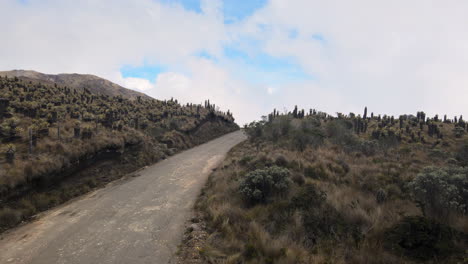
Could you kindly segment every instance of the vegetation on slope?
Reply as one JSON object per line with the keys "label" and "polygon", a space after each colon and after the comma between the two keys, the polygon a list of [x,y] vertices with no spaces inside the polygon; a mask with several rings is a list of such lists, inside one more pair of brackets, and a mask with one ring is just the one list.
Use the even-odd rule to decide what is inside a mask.
{"label": "vegetation on slope", "polygon": [[[452,120],[426,116],[424,112],[396,117],[367,115],[367,108],[363,116],[353,114],[332,116],[313,110],[306,114],[296,108],[293,112],[280,114],[275,111],[262,121],[251,123],[245,130],[250,139],[232,150],[220,168],[213,173],[196,204],[197,212],[201,214],[208,233],[194,253],[181,255],[197,255],[207,263],[467,263],[468,229],[468,148],[467,125],[461,116]],[[187,234],[188,244],[192,238]]]}
{"label": "vegetation on slope", "polygon": [[[138,97],[134,99],[93,93],[88,88],[76,89],[58,85],[46,85],[41,82],[24,81],[16,77],[12,78],[0,77],[0,229],[13,226],[37,212],[58,204],[112,179],[122,176],[123,172],[128,172],[171,155],[179,151],[204,142],[238,128],[231,114],[218,111],[215,106],[206,101],[204,105],[180,105],[177,100],[161,101],[153,99]],[[100,164],[93,175],[88,168],[98,161],[114,160],[114,165],[119,171],[105,173],[108,177],[102,177],[102,168],[110,169],[114,166]],[[73,181],[68,180],[69,176],[78,176],[79,181]],[[82,173],[87,169],[87,174]]]}

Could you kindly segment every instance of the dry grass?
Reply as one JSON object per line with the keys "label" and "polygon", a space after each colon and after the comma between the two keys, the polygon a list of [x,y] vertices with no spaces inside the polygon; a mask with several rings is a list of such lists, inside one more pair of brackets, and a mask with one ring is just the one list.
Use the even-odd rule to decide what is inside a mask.
{"label": "dry grass", "polygon": [[[401,263],[417,263],[417,261],[389,252],[384,245],[386,240],[385,232],[405,217],[421,215],[421,211],[410,198],[406,185],[424,167],[430,165],[446,166],[446,161],[429,156],[426,145],[416,144],[403,144],[388,152],[367,156],[357,153],[347,153],[338,147],[328,144],[315,149],[309,148],[302,152],[292,150],[288,146],[261,141],[244,142],[231,150],[221,167],[211,175],[196,205],[196,209],[205,215],[206,221],[212,233],[204,250],[204,258],[210,263],[384,263],[392,264]],[[313,184],[327,194],[326,204],[330,205],[342,217],[344,226],[356,228],[360,236],[358,240],[351,235],[333,239],[324,238],[312,244],[306,238],[307,231],[304,226],[304,215],[298,211],[286,213],[290,207],[289,200],[302,188],[302,184]],[[292,175],[305,175],[305,168],[320,168],[322,177],[305,177],[305,183],[294,183],[285,197],[271,199],[270,203],[248,206],[242,199],[238,191],[240,180],[248,171],[278,163],[290,170]],[[453,216],[451,227],[467,233],[467,216]],[[383,203],[377,203],[376,194],[381,188],[388,195]],[[455,151],[458,140],[447,139],[448,146],[444,151]],[[457,259],[449,259],[449,263],[456,263]],[[436,261],[428,261],[428,263],[443,263]]]}

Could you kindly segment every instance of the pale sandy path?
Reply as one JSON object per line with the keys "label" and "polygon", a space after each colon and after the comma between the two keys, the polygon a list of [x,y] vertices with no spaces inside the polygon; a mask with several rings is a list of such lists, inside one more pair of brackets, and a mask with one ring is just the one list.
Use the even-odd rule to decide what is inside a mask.
{"label": "pale sandy path", "polygon": [[199,192],[211,171],[231,148],[246,138],[242,132],[238,131],[183,152],[151,166],[138,172],[138,177],[116,182],[72,202],[44,213],[38,220],[2,235],[0,239],[0,263],[30,264],[35,263],[45,264],[62,263],[104,264],[109,263],[170,263],[182,236],[185,221],[190,217],[190,211]]}

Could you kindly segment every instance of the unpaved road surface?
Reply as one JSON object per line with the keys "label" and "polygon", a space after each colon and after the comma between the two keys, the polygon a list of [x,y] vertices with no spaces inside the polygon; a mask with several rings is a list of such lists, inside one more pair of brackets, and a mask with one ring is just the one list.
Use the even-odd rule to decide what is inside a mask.
{"label": "unpaved road surface", "polygon": [[136,264],[141,263],[170,263],[175,261],[174,255],[182,237],[185,221],[190,217],[193,204],[212,169],[221,161],[229,149],[245,139],[243,132],[237,131],[176,155],[137,172],[138,177],[116,182],[72,202],[45,213],[38,220],[3,234],[0,241],[0,263],[38,263],[42,264],[65,263],[101,264],[108,263]]}

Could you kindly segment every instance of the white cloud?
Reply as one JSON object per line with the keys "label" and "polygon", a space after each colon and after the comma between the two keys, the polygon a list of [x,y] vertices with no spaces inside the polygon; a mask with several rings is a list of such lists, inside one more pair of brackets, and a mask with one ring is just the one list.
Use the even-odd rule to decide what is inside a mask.
{"label": "white cloud", "polygon": [[155,82],[154,89],[147,91],[147,94],[157,98],[168,99],[175,98],[184,103],[188,102],[201,103],[208,99],[217,105],[224,111],[230,110],[240,123],[245,123],[252,119],[252,113],[257,115],[262,112],[262,108],[255,102],[257,98],[251,97],[250,89],[255,89],[248,84],[235,79],[226,71],[212,61],[201,58],[192,58],[187,63],[188,74],[184,74],[169,72],[159,74]]}
{"label": "white cloud", "polygon": [[[468,98],[468,33],[467,1],[405,0],[384,1],[366,0],[348,1],[272,0],[263,8],[248,18],[230,25],[224,25],[219,1],[202,0],[202,13],[187,11],[179,4],[163,4],[153,0],[126,1],[122,0],[81,1],[63,0],[30,0],[24,5],[18,1],[0,0],[2,35],[0,43],[0,71],[17,68],[30,69],[50,73],[68,72],[91,73],[104,77],[130,88],[140,90],[160,99],[174,97],[183,102],[200,102],[210,99],[225,110],[231,109],[242,123],[268,113],[273,108],[294,107],[317,108],[331,113],[338,112],[360,111],[366,104],[373,112],[400,114],[424,110],[431,114],[468,114],[465,103]],[[276,57],[287,58],[298,63],[306,73],[312,75],[313,79],[276,83],[267,80],[278,73],[263,74],[260,68],[256,82],[246,78],[256,74],[236,74],[243,71],[249,73],[255,72],[248,62],[243,64],[222,55],[223,47],[234,42],[250,55],[262,51]],[[122,77],[119,71],[122,65],[156,64],[166,66],[169,70],[150,80]],[[193,55],[203,50],[217,60],[201,59]]]}
{"label": "white cloud", "polygon": [[141,91],[143,92],[154,88],[154,86],[149,80],[140,78],[129,77],[123,79],[123,85],[124,87],[132,89]]}
{"label": "white cloud", "polygon": [[188,94],[190,86],[192,81],[189,78],[182,74],[171,72],[167,72],[161,74],[157,76],[155,88],[156,87],[160,90],[158,90],[163,96],[168,97],[168,95],[172,95],[177,94],[177,95]]}
{"label": "white cloud", "polygon": [[[115,0],[90,1],[54,0],[29,0],[26,5],[15,1],[1,0],[0,8],[3,12],[0,21],[4,27],[0,44],[0,69],[23,68],[33,68],[39,71],[54,73],[65,72],[94,73],[105,77],[114,76],[121,66],[125,64],[139,65],[146,61],[150,63],[156,62],[162,64],[177,64],[182,63],[195,52],[206,50],[212,53],[220,53],[221,41],[225,38],[224,27],[221,18],[211,11],[206,14],[186,11],[179,5],[164,5],[152,0],[137,0],[133,1]],[[204,9],[209,10],[216,1],[208,1]]]}
{"label": "white cloud", "polygon": [[[255,14],[242,26],[240,35],[244,34],[263,40],[263,50],[271,55],[296,58],[305,71],[314,76],[320,91],[330,91],[342,98],[346,98],[348,109],[338,105],[335,111],[343,111],[362,108],[366,104],[375,111],[399,114],[424,110],[430,113],[467,113],[464,102],[468,97],[468,49],[468,33],[466,29],[468,18],[465,13],[468,8],[468,2],[464,1],[376,1],[369,0],[349,1],[316,1],[302,0],[288,1],[272,0],[267,7]],[[289,34],[294,28],[298,33],[296,38],[289,38]],[[312,38],[315,33],[324,37],[323,41]],[[322,99],[311,99],[312,104],[320,103]],[[326,111],[334,111],[325,106]]]}
{"label": "white cloud", "polygon": [[267,87],[267,92],[270,96],[271,95],[274,93],[274,88],[270,87]]}

